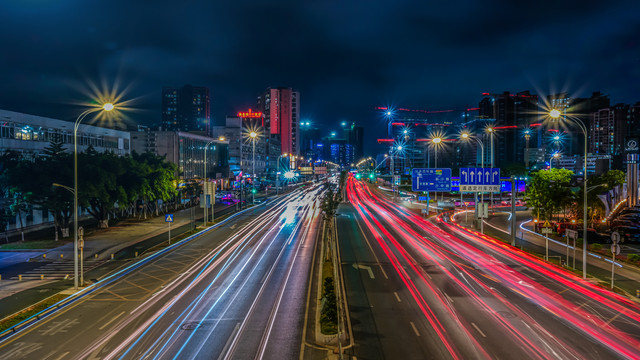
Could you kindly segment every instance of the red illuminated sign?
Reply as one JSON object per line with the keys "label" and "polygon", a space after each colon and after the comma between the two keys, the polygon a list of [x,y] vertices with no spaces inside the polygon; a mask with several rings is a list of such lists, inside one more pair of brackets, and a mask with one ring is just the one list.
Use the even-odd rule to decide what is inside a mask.
{"label": "red illuminated sign", "polygon": [[248,111],[246,112],[241,112],[237,113],[237,116],[241,118],[262,118],[263,116],[262,112],[252,112],[252,109],[248,109]]}

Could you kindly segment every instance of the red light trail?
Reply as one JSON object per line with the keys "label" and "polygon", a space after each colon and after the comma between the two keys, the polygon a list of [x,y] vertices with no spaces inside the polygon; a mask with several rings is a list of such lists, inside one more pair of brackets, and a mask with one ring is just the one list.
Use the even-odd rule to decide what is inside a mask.
{"label": "red light trail", "polygon": [[[462,291],[484,312],[490,314],[493,320],[508,338],[527,351],[528,356],[542,359],[562,357],[583,358],[582,348],[552,335],[553,329],[546,329],[535,315],[527,313],[496,289],[496,284],[532,304],[540,311],[620,356],[631,358],[639,358],[640,341],[635,334],[618,328],[613,319],[620,317],[636,326],[640,323],[640,307],[621,296],[598,287],[577,277],[561,268],[544,262],[528,254],[492,238],[463,228],[457,224],[439,221],[437,225],[398,205],[374,194],[362,183],[349,178],[347,185],[348,198],[405,284],[445,347],[454,359],[463,356],[458,349],[460,337],[451,337],[451,323],[438,321],[436,316],[444,314],[457,321],[473,348],[487,358],[491,358],[475,337],[468,323],[460,314],[462,310],[450,305],[426,272],[414,264],[426,261],[434,262],[439,272],[445,275],[450,283]],[[606,314],[599,308],[584,307],[569,299],[576,296],[583,301],[595,301],[607,310]],[[544,280],[537,280],[513,268],[513,264],[539,275]],[[500,307],[518,316],[518,321],[501,315]],[[437,299],[427,303],[425,299]],[[417,252],[421,257],[411,256]],[[524,329],[521,321],[528,325]]]}

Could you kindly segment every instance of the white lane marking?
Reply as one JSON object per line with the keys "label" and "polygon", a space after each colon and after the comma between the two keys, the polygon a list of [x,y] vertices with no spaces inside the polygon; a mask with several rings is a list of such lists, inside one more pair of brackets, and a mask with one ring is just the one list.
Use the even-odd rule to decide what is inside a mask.
{"label": "white lane marking", "polygon": [[420,334],[417,329],[414,323],[410,321],[410,325],[412,326],[413,330],[418,338],[420,335]]}
{"label": "white lane marking", "polygon": [[478,331],[481,336],[486,338],[486,336],[475,323],[471,322],[471,325]]}
{"label": "white lane marking", "polygon": [[371,266],[361,265],[363,264],[357,264],[355,263],[352,265],[354,269],[362,269],[367,271],[368,272],[371,279],[375,279]]}
{"label": "white lane marking", "polygon": [[454,302],[453,300],[448,294],[444,293],[443,293],[448,300],[448,301],[452,303]]}
{"label": "white lane marking", "polygon": [[102,330],[113,322],[118,318],[125,313],[125,310],[114,317],[106,323],[99,328],[99,330]]}
{"label": "white lane marking", "polygon": [[398,302],[401,302],[401,300],[397,292],[394,292],[394,294]]}
{"label": "white lane marking", "polygon": [[63,353],[61,356],[60,356],[55,359],[56,360],[60,360],[66,356],[66,355],[70,353],[68,352]]}

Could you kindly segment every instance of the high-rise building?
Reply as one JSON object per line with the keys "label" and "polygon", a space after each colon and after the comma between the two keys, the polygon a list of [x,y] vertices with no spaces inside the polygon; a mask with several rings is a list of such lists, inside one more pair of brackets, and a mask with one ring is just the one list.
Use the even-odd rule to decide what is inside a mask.
{"label": "high-rise building", "polygon": [[318,144],[321,144],[321,133],[320,129],[314,123],[310,121],[302,121],[300,127],[300,154],[307,159],[310,159],[314,161],[322,158],[322,151],[319,150]]}
{"label": "high-rise building", "polygon": [[169,131],[195,132],[210,135],[210,100],[209,89],[206,87],[201,87],[186,85],[180,88],[170,87],[164,87],[162,93],[162,130]]}
{"label": "high-rise building", "polygon": [[[212,127],[212,135],[215,139],[223,137],[229,144],[229,164],[231,172],[237,177],[241,172],[245,175],[252,173],[254,168],[258,178],[265,176],[266,166],[266,142],[264,134],[265,132],[261,125],[261,118],[249,117],[239,117],[244,114],[239,112],[238,117],[227,116],[225,126],[216,126]],[[255,164],[253,163],[254,159],[253,142],[248,136],[251,131],[255,131],[260,134],[255,140]]]}
{"label": "high-rise building", "polygon": [[[258,110],[264,114],[265,127],[271,138],[277,137],[281,147],[281,154],[300,154],[300,93],[290,88],[268,88],[262,95],[257,98]],[[267,154],[271,157],[281,155]]]}
{"label": "high-rise building", "polygon": [[[485,148],[490,154],[491,150],[491,136],[493,136],[493,152],[494,166],[501,167],[511,164],[524,162],[526,141],[523,131],[538,121],[538,95],[532,95],[528,90],[514,94],[507,92],[500,94],[486,95],[480,103],[480,117],[488,119],[495,119],[493,126],[493,135],[486,133],[484,139]],[[540,147],[541,137],[538,130],[538,147]],[[489,101],[494,106],[488,107]]]}
{"label": "high-rise building", "polygon": [[629,109],[629,105],[623,104],[617,104],[614,106],[601,109],[591,114],[590,133],[590,152],[597,155],[605,155],[616,156],[621,155],[624,151],[624,140],[627,133],[627,124]]}

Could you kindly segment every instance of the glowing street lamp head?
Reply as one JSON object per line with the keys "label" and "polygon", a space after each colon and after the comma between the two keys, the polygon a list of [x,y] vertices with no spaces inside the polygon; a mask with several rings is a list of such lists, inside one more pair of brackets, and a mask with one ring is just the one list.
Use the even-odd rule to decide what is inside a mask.
{"label": "glowing street lamp head", "polygon": [[549,116],[554,119],[556,119],[560,117],[560,111],[556,109],[552,109],[549,113]]}
{"label": "glowing street lamp head", "polygon": [[490,126],[486,128],[486,131],[490,133],[492,133],[494,130],[494,128]]}
{"label": "glowing street lamp head", "polygon": [[468,139],[470,138],[470,134],[468,132],[465,132],[461,133],[460,137],[463,139]]}
{"label": "glowing street lamp head", "polygon": [[433,138],[432,141],[435,144],[439,144],[441,143],[443,139],[439,137],[435,137],[437,138]]}
{"label": "glowing street lamp head", "polygon": [[227,139],[223,136],[220,136],[218,140],[220,141],[224,141]]}
{"label": "glowing street lamp head", "polygon": [[102,108],[106,111],[110,111],[114,110],[115,107],[113,103],[109,102],[106,102],[108,103],[103,104]]}
{"label": "glowing street lamp head", "polygon": [[559,135],[555,135],[553,138],[554,141],[559,141],[560,140],[560,136]]}
{"label": "glowing street lamp head", "polygon": [[295,172],[291,171],[288,171],[284,173],[284,175],[285,179],[286,179],[290,180],[295,178]]}
{"label": "glowing street lamp head", "polygon": [[249,136],[252,138],[256,138],[258,134],[256,133],[258,132],[253,131],[249,133]]}
{"label": "glowing street lamp head", "polygon": [[386,114],[387,116],[391,116],[391,111],[387,111]]}
{"label": "glowing street lamp head", "polygon": [[557,152],[553,154],[554,159],[555,158],[559,158],[560,157],[560,153]]}
{"label": "glowing street lamp head", "polygon": [[397,145],[397,150],[400,151],[402,151],[403,147],[404,146],[400,145],[398,147]]}

